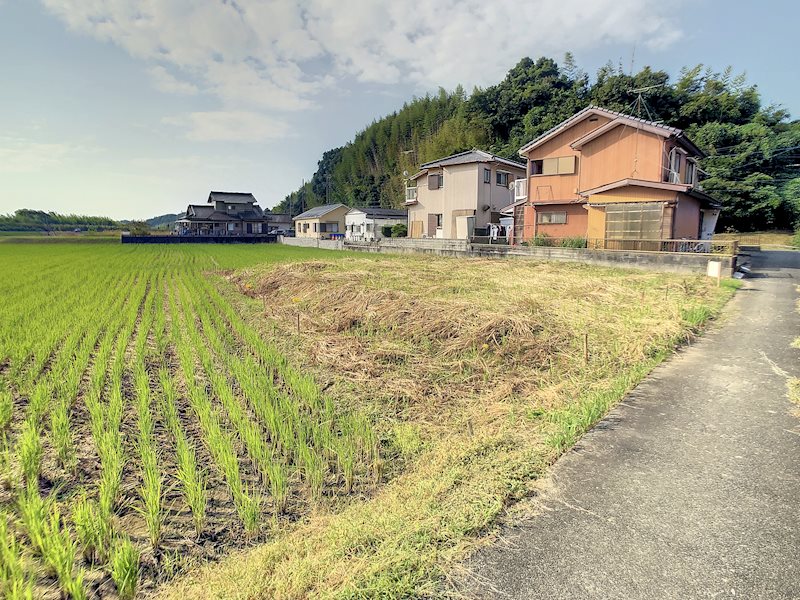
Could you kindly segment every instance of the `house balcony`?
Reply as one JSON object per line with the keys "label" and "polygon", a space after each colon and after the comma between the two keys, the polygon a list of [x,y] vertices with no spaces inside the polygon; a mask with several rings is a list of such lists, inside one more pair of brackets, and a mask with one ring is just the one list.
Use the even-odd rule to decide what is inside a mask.
{"label": "house balcony", "polygon": [[404,203],[406,206],[416,204],[417,202],[417,187],[407,187],[405,190],[405,201]]}

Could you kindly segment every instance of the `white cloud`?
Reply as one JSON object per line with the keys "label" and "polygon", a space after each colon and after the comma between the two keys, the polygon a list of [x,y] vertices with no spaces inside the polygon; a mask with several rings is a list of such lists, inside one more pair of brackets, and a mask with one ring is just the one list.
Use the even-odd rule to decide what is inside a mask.
{"label": "white cloud", "polygon": [[[458,82],[468,87],[496,82],[522,56],[561,55],[565,50],[584,51],[615,43],[642,43],[654,49],[666,48],[682,36],[675,17],[675,3],[652,0],[432,0],[411,4],[384,0],[234,0],[227,1],[165,0],[40,0],[71,29],[120,46],[132,56],[147,63],[156,88],[173,93],[208,93],[220,101],[223,115],[308,109],[335,85],[341,86],[349,79],[368,83],[406,85],[412,93],[443,86],[452,89]],[[275,129],[262,123],[262,130]]]}
{"label": "white cloud", "polygon": [[40,173],[59,166],[71,158],[94,151],[86,146],[54,142],[43,142],[21,137],[0,136],[0,173]]}
{"label": "white cloud", "polygon": [[161,121],[166,125],[176,126],[187,130],[186,137],[193,141],[215,141],[258,142],[266,140],[283,138],[289,135],[289,128],[285,123],[256,112],[244,111],[206,111],[171,117],[166,117]]}
{"label": "white cloud", "polygon": [[[302,67],[307,60],[324,58],[333,62],[338,75],[349,74],[363,81],[396,82],[407,79],[426,86],[484,83],[498,79],[495,64],[509,65],[524,55],[536,55],[595,47],[602,43],[644,41],[648,46],[659,47],[675,41],[680,32],[672,16],[674,5],[656,0],[535,0],[522,3],[515,0],[433,0],[418,3],[412,10],[404,3],[369,0],[305,0],[238,0],[234,2],[194,2],[190,0],[42,0],[46,7],[74,29],[117,44],[136,57],[161,62],[206,76],[209,86],[223,93],[226,83],[244,78],[265,82],[264,91],[279,90],[305,98],[314,94],[323,76]],[[284,109],[284,100],[278,97],[277,103]]]}
{"label": "white cloud", "polygon": [[163,65],[157,65],[152,67],[148,71],[150,76],[156,89],[166,93],[174,94],[193,95],[198,93],[198,87],[191,82],[179,79],[172,74]]}

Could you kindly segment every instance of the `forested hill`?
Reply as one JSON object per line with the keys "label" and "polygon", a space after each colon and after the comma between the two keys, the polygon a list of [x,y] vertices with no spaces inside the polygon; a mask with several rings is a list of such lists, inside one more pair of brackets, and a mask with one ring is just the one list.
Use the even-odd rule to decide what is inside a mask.
{"label": "forested hill", "polygon": [[[734,75],[730,67],[720,74],[700,65],[684,69],[674,82],[667,73],[646,67],[632,76],[609,62],[592,78],[578,68],[569,53],[561,65],[549,58],[522,59],[499,84],[467,94],[462,88],[411,100],[402,109],[370,125],[345,146],[324,152],[314,176],[303,188],[291,194],[274,210],[296,213],[301,209],[333,201],[358,206],[400,206],[404,198],[403,170],[413,174],[423,162],[475,147],[516,159],[519,147],[589,104],[643,116],[685,129],[690,137],[710,156],[701,161],[704,189],[725,203],[721,226],[732,226],[742,231],[773,227],[789,228],[800,219],[800,121],[790,121],[790,115],[780,107],[762,105],[757,86],[748,83],[743,75]],[[638,111],[636,90],[640,90],[646,106]]]}

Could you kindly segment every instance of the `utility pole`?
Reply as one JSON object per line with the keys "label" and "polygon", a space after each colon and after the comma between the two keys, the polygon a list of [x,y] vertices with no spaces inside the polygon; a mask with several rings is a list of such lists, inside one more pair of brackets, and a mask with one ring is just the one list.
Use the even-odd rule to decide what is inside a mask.
{"label": "utility pole", "polygon": [[325,176],[326,180],[326,204],[330,204],[330,182],[331,174],[327,172]]}

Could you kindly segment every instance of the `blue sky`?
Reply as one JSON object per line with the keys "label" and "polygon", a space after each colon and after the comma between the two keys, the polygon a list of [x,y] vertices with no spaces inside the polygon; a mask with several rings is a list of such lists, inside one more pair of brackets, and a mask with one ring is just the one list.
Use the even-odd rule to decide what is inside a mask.
{"label": "blue sky", "polygon": [[764,103],[779,103],[800,117],[800,82],[794,62],[800,48],[793,28],[800,20],[800,4],[786,0],[754,4],[742,1],[584,0],[429,0],[415,6],[371,0],[139,0],[0,0],[0,72],[4,87],[0,99],[0,214],[23,207],[125,218],[143,218],[184,209],[189,202],[203,202],[210,188],[254,192],[263,207],[271,207],[313,173],[322,151],[345,143],[371,121],[400,107],[409,97],[462,83],[467,88],[495,83],[523,56],[575,54],[580,66],[591,73],[609,60],[629,66],[635,46],[635,68],[649,64],[677,75],[682,66],[703,63],[719,71],[730,65],[760,87]]}

